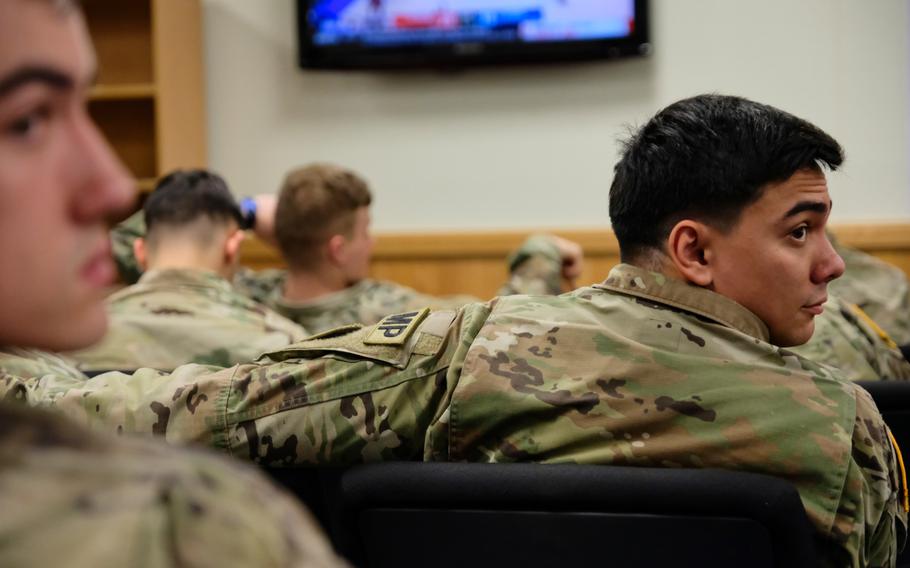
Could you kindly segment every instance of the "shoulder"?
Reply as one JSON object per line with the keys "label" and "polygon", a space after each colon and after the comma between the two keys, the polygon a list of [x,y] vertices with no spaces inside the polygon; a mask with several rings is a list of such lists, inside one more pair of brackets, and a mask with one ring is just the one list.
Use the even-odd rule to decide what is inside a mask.
{"label": "shoulder", "polygon": [[[16,547],[0,547],[0,558],[7,559],[28,553],[33,563],[51,565],[72,552],[66,549],[75,541],[80,542],[80,556],[100,565],[128,565],[140,542],[144,553],[174,561],[179,558],[195,565],[192,559],[204,554],[206,562],[249,565],[275,565],[308,557],[317,565],[332,566],[333,555],[313,522],[290,498],[272,487],[256,470],[207,453],[174,449],[154,440],[106,438],[78,428],[53,415],[42,415],[32,409],[0,410],[14,427],[0,438],[0,450],[6,457],[0,470],[3,481],[0,497],[8,507],[18,502],[29,510],[27,531],[16,519],[4,524],[0,531],[18,534]],[[15,459],[11,462],[9,450],[15,448]],[[269,502],[267,509],[258,505]]]}

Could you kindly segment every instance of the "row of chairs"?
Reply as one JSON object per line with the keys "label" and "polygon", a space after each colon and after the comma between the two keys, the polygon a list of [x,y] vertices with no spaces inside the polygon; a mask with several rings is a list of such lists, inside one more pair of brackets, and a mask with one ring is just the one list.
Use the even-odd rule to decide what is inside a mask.
{"label": "row of chairs", "polygon": [[[585,465],[417,463],[375,463],[352,468],[272,469],[270,474],[304,501],[318,518],[338,550],[355,565],[373,568],[521,566],[525,568],[596,563],[627,567],[677,566],[802,567],[818,565],[819,547],[795,488],[785,481],[760,474],[715,470],[694,470]],[[910,383],[877,382],[862,384],[869,390],[899,442],[910,449]],[[910,553],[906,549],[897,566],[910,566]]]}

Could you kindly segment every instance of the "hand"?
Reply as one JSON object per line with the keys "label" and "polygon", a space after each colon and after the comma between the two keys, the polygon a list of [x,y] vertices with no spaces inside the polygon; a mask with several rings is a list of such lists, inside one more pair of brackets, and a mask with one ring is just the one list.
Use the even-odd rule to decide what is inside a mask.
{"label": "hand", "polygon": [[277,246],[277,240],[275,234],[275,219],[277,207],[277,197],[273,194],[260,194],[253,197],[256,204],[256,221],[253,230],[254,234],[261,240],[273,246]]}
{"label": "hand", "polygon": [[553,235],[552,238],[559,251],[562,262],[562,274],[564,290],[568,291],[576,288],[576,279],[580,276],[583,271],[583,250],[579,243]]}

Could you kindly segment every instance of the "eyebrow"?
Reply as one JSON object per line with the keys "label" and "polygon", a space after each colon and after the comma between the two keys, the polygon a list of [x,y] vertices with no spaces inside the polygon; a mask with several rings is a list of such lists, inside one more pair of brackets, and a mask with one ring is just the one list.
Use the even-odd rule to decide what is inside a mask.
{"label": "eyebrow", "polygon": [[806,211],[816,212],[824,215],[828,213],[833,203],[832,201],[830,205],[821,201],[800,201],[787,211],[783,218],[786,219]]}
{"label": "eyebrow", "polygon": [[68,90],[74,88],[74,80],[66,74],[50,67],[38,66],[29,66],[17,70],[1,78],[0,79],[0,97],[6,96],[15,90],[25,85],[32,83],[37,83],[46,85],[58,90]]}

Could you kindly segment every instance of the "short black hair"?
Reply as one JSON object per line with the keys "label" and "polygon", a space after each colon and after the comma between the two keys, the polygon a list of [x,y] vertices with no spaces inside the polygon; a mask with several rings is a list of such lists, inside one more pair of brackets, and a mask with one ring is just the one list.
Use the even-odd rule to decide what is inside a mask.
{"label": "short black hair", "polygon": [[163,177],[157,184],[154,190],[147,198],[143,207],[146,228],[150,233],[157,225],[178,226],[187,225],[203,217],[221,223],[236,222],[238,226],[242,226],[243,218],[240,208],[223,178],[216,174],[203,169],[177,170]]}
{"label": "short black hair", "polygon": [[681,100],[658,112],[625,143],[621,158],[615,167],[609,202],[611,223],[619,244],[623,262],[630,262],[649,249],[662,251],[670,231],[680,219],[693,218],[727,231],[736,224],[743,209],[760,198],[767,184],[786,180],[799,170],[826,167],[833,171],[844,161],[842,148],[831,136],[809,122],[773,107],[734,96],[707,94]]}

